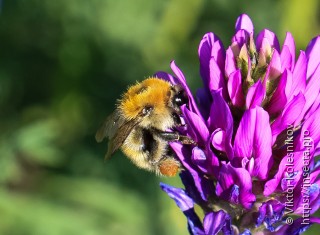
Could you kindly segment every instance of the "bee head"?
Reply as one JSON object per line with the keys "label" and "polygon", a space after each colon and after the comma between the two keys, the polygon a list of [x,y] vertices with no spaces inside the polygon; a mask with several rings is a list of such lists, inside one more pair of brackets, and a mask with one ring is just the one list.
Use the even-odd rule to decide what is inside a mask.
{"label": "bee head", "polygon": [[187,104],[188,102],[188,98],[186,93],[180,85],[175,85],[171,87],[171,100],[170,98],[171,105],[174,110],[180,114],[181,113],[180,108],[183,104]]}

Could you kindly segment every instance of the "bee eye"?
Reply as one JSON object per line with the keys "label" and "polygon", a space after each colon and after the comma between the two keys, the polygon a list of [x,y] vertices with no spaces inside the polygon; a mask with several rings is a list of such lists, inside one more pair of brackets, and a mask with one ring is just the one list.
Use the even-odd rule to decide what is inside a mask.
{"label": "bee eye", "polygon": [[151,106],[145,106],[142,111],[142,114],[145,116],[149,115],[153,109],[153,107]]}
{"label": "bee eye", "polygon": [[187,103],[188,101],[188,99],[184,91],[179,91],[174,97],[174,103],[179,106],[180,106]]}

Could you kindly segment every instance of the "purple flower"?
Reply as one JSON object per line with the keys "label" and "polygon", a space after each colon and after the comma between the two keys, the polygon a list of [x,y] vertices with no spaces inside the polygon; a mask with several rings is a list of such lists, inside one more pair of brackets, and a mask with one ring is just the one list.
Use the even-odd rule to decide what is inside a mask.
{"label": "purple flower", "polygon": [[[187,217],[190,234],[301,234],[313,223],[319,223],[320,219],[311,216],[320,207],[320,163],[317,157],[320,147],[320,36],[312,39],[307,48],[296,57],[294,40],[291,34],[287,33],[282,48],[274,33],[267,29],[262,30],[254,38],[254,26],[248,15],[241,15],[236,22],[236,32],[226,50],[219,38],[213,33],[205,34],[199,45],[200,74],[204,85],[198,90],[196,102],[192,95],[181,70],[172,61],[171,66],[175,76],[159,71],[156,76],[182,85],[189,97],[189,103],[181,108],[187,128],[180,131],[197,141],[197,146],[183,145],[176,142],[170,144],[184,168],[180,176],[186,189],[178,189],[162,184],[162,188],[177,204]],[[194,204],[199,205],[205,213],[201,221],[193,209]]]}

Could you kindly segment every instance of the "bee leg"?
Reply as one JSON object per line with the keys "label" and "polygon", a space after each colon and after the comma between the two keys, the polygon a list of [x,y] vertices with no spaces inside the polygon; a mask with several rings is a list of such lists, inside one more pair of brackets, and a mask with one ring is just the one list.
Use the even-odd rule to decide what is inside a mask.
{"label": "bee leg", "polygon": [[184,144],[190,144],[197,145],[197,143],[193,140],[187,136],[179,135],[179,140],[177,140]]}
{"label": "bee leg", "polygon": [[157,135],[163,139],[167,141],[178,141],[182,143],[183,144],[192,144],[196,145],[196,143],[190,138],[187,136],[177,134],[179,133],[173,132],[157,132]]}

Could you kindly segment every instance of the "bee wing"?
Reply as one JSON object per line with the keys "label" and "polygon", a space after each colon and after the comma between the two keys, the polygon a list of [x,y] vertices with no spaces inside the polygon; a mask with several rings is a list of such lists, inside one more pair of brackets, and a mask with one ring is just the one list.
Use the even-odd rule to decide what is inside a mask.
{"label": "bee wing", "polygon": [[120,126],[113,138],[109,140],[108,150],[105,156],[105,159],[108,159],[115,151],[121,147],[123,143],[131,132],[134,127],[140,122],[136,119],[137,120],[131,120],[124,123]]}
{"label": "bee wing", "polygon": [[119,126],[123,125],[124,121],[123,117],[122,119],[118,111],[117,110],[112,113],[112,114],[108,116],[96,133],[95,138],[97,142],[103,142],[101,141],[105,138],[112,139],[116,133],[119,128]]}
{"label": "bee wing", "polygon": [[109,141],[108,148],[107,154],[106,152],[105,159],[106,159],[110,158],[113,153],[118,149],[119,149],[134,127],[135,126],[140,122],[138,118],[131,120],[126,120],[121,116],[117,110],[116,110],[109,116],[106,119],[102,125],[98,130],[95,136],[97,142],[101,142],[106,137]]}

